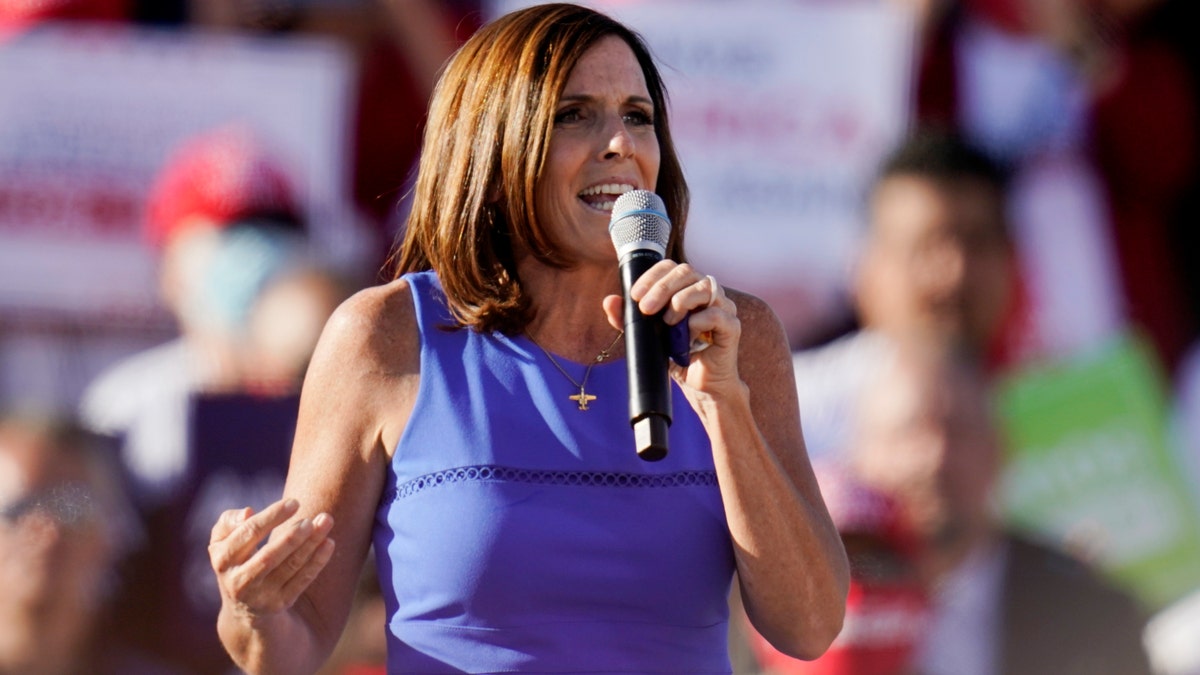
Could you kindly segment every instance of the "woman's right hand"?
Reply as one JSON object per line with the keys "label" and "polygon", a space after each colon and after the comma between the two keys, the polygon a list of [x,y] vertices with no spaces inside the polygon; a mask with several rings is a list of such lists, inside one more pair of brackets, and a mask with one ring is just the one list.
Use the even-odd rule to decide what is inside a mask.
{"label": "woman's right hand", "polygon": [[291,522],[287,522],[299,509],[299,504],[294,498],[275,502],[256,515],[250,507],[223,512],[212,529],[209,547],[210,561],[218,580],[223,606],[249,618],[262,617],[287,611],[310,585],[332,557],[335,545],[329,534],[333,525],[333,518],[325,513]]}

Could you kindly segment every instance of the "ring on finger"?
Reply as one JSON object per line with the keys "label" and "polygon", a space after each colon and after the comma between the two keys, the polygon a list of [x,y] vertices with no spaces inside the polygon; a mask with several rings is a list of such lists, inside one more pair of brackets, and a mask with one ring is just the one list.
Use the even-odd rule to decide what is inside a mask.
{"label": "ring on finger", "polygon": [[710,274],[705,276],[710,284],[710,297],[707,306],[712,306],[718,301],[719,297],[720,287],[714,276]]}

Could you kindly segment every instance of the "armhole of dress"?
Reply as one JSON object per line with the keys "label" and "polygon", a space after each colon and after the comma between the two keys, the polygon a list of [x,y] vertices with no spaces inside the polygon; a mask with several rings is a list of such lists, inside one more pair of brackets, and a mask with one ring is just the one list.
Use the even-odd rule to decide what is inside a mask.
{"label": "armhole of dress", "polygon": [[426,346],[426,335],[425,331],[427,309],[425,305],[426,298],[424,297],[425,281],[416,273],[406,273],[402,278],[407,282],[413,303],[413,310],[417,328],[419,341],[419,348],[423,356]]}
{"label": "armhole of dress", "polygon": [[430,280],[417,273],[407,273],[402,277],[408,284],[413,304],[413,314],[418,335],[418,384],[409,418],[393,450],[389,465],[389,473],[392,473],[391,465],[402,460],[402,450],[413,426],[413,422],[420,413],[420,409],[426,396],[426,361],[434,356],[429,351],[433,348],[428,343],[427,325],[430,311],[427,303],[434,301],[430,296]]}

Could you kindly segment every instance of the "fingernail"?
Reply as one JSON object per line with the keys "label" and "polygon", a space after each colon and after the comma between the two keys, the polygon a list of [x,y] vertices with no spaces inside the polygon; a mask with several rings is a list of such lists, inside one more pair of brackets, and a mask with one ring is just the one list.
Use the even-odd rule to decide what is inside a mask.
{"label": "fingernail", "polygon": [[329,516],[325,513],[321,513],[316,516],[313,520],[313,525],[316,527],[321,527],[325,525],[329,520]]}
{"label": "fingernail", "polygon": [[285,510],[291,511],[297,509],[299,505],[297,500],[293,498],[289,498],[284,502],[283,506]]}

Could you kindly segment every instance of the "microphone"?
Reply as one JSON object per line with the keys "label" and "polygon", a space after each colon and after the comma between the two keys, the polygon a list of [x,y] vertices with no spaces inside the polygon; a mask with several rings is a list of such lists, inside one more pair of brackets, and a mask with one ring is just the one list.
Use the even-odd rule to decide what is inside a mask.
{"label": "microphone", "polygon": [[657,194],[643,190],[635,190],[622,194],[614,204],[608,230],[618,256],[624,296],[624,322],[627,368],[630,393],[630,422],[634,432],[636,449],[639,457],[647,461],[659,461],[668,453],[668,430],[672,420],[671,394],[668,373],[668,330],[662,318],[665,309],[651,316],[644,315],[630,296],[630,288],[641,275],[664,257],[671,227],[663,201]]}

